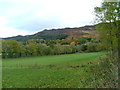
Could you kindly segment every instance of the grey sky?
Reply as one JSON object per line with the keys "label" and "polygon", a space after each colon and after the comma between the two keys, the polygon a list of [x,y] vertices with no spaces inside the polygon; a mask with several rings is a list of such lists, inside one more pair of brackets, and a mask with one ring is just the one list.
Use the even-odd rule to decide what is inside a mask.
{"label": "grey sky", "polygon": [[0,37],[6,37],[18,35],[25,35],[35,33],[42,30],[47,29],[57,28],[72,27],[79,27],[81,26],[93,24],[94,18],[94,13],[93,15],[94,9],[94,7],[100,5],[101,1],[102,0],[0,0],[0,26],[1,28],[0,33]]}

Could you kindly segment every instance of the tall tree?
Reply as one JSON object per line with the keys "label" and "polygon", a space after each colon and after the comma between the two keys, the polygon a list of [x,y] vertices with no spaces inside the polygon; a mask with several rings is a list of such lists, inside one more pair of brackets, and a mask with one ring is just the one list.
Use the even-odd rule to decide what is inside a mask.
{"label": "tall tree", "polygon": [[116,52],[117,51],[118,53],[119,49],[118,51],[119,46],[118,44],[120,36],[120,2],[103,2],[101,6],[102,7],[95,7],[95,9],[96,19],[97,23],[101,23],[99,24],[95,27],[99,30],[101,38],[103,43],[109,51],[113,52],[114,51]]}
{"label": "tall tree", "polygon": [[22,50],[22,46],[21,42],[19,42],[15,40],[2,40],[2,50],[3,58],[11,57],[9,58],[14,57],[20,57],[21,55]]}

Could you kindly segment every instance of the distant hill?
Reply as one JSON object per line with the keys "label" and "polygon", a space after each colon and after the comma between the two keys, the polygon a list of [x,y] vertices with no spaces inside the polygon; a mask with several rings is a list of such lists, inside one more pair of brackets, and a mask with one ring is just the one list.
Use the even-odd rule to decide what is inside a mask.
{"label": "distant hill", "polygon": [[86,37],[97,38],[98,36],[98,32],[95,28],[95,25],[85,25],[87,26],[80,27],[68,28],[70,27],[66,28],[52,29],[48,30],[46,29],[40,32],[33,34],[36,35],[53,35],[66,34],[70,36],[77,37]]}
{"label": "distant hill", "polygon": [[95,30],[95,26],[93,25],[88,25],[86,26],[81,27],[69,28],[70,27],[66,28],[52,29],[48,30],[46,29],[37,33],[36,33],[32,35],[21,36],[21,35],[16,36],[12,37],[4,38],[3,39],[11,40],[12,39],[20,41],[22,40],[37,39],[64,39],[68,37],[68,36],[77,37],[87,37],[96,38],[98,36],[98,32]]}
{"label": "distant hill", "polygon": [[[33,35],[53,35],[53,34],[68,34],[68,35],[75,34],[75,35],[79,33],[81,34],[88,34],[84,32],[84,31],[95,31],[95,26],[94,25],[84,26],[84,27],[75,27],[75,28],[69,28],[69,27],[68,28],[60,28],[60,29],[50,29],[50,30],[47,30],[47,29],[44,30]],[[83,32],[82,32],[83,31]]]}
{"label": "distant hill", "polygon": [[60,34],[58,35],[32,35],[22,36],[20,35],[12,37],[4,38],[2,39],[7,40],[11,40],[24,41],[32,39],[39,39],[52,40],[60,39],[64,39],[69,36],[65,34]]}

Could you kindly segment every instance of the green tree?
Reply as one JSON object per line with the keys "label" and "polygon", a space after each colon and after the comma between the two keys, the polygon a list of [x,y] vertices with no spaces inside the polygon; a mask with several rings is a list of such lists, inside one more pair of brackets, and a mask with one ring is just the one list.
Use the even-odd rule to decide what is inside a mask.
{"label": "green tree", "polygon": [[96,25],[97,30],[99,30],[100,35],[102,42],[107,49],[112,52],[115,51],[119,51],[118,48],[119,48],[118,44],[120,36],[120,2],[103,2],[101,6],[102,7],[97,7],[95,8],[96,20],[94,21],[98,21],[96,22],[101,24]]}
{"label": "green tree", "polygon": [[15,40],[3,40],[2,43],[2,53],[4,58],[11,57],[9,58],[14,57],[20,57],[21,56],[22,48],[22,43]]}
{"label": "green tree", "polygon": [[64,45],[64,53],[67,54],[72,53],[72,47],[71,49],[70,45]]}
{"label": "green tree", "polygon": [[71,50],[72,48],[72,53],[76,53],[77,51],[77,47],[74,45],[70,45]]}
{"label": "green tree", "polygon": [[37,56],[37,44],[35,43],[31,43],[27,45],[28,52],[27,53],[31,56]]}

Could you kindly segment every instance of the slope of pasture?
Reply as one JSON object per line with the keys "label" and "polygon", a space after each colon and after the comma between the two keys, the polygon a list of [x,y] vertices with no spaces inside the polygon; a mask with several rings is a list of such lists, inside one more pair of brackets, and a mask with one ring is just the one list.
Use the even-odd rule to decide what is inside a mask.
{"label": "slope of pasture", "polygon": [[25,66],[40,65],[50,65],[61,64],[70,63],[85,62],[91,60],[93,60],[98,56],[103,54],[103,52],[101,53],[102,52],[98,52],[96,53],[81,53],[71,54],[61,55],[47,56],[41,56],[29,57],[17,58],[3,59],[3,64],[1,65],[6,66]]}
{"label": "slope of pasture", "polygon": [[91,75],[91,73],[89,73],[89,66],[93,63],[97,61],[97,57],[102,56],[100,55],[106,54],[102,52],[98,52],[96,53],[86,53],[74,54],[60,55],[52,56],[30,57],[22,58],[8,59],[4,59],[3,62],[3,74],[2,72],[3,78],[2,82],[4,88],[76,88],[87,87],[91,87],[86,80],[92,80]]}

